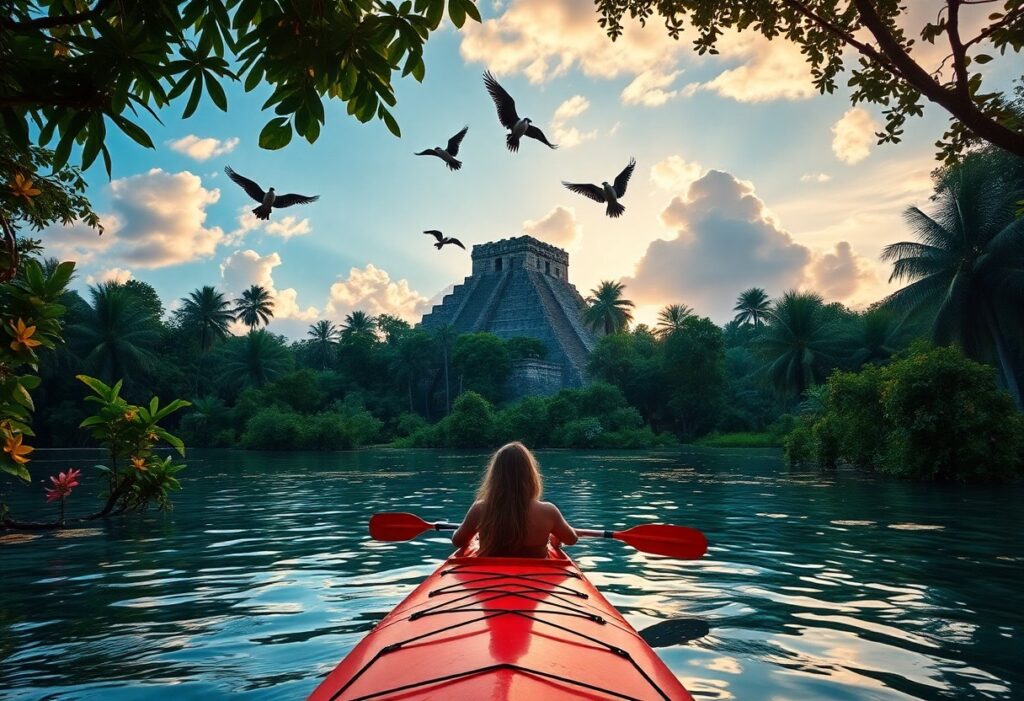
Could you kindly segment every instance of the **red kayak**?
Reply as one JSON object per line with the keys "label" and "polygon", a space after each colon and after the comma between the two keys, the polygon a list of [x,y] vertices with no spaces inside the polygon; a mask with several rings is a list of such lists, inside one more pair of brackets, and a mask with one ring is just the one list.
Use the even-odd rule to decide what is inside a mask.
{"label": "red kayak", "polygon": [[476,557],[473,545],[454,554],[390,613],[348,655],[308,698],[312,701],[402,700],[475,701],[568,699],[662,701],[693,700],[678,679],[616,609],[597,590],[563,551],[551,547],[548,559]]}

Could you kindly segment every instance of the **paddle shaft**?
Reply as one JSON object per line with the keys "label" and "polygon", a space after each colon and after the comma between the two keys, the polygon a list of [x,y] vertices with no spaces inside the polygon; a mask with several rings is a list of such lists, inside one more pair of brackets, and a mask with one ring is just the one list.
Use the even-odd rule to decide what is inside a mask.
{"label": "paddle shaft", "polygon": [[[593,537],[614,538],[616,534],[612,531],[596,529],[574,529],[577,535],[581,537]],[[430,524],[435,531],[448,531],[457,530],[461,524],[445,522],[437,522]]]}

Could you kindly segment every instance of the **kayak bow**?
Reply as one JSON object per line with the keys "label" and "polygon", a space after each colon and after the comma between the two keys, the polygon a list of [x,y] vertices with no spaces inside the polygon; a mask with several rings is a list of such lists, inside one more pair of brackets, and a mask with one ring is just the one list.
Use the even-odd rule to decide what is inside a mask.
{"label": "kayak bow", "polygon": [[689,693],[650,647],[561,550],[550,548],[548,559],[476,557],[474,544],[450,557],[372,630],[315,690],[308,701],[393,701],[466,699],[472,701],[568,699],[662,701],[693,701]]}

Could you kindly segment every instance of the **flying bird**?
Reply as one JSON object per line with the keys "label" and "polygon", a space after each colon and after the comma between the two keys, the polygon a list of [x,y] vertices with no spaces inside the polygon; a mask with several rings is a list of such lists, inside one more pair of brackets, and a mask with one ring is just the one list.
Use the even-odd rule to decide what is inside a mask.
{"label": "flying bird", "polygon": [[512,152],[518,152],[520,138],[524,136],[535,139],[553,149],[558,149],[557,145],[551,144],[540,129],[533,125],[532,120],[526,117],[520,118],[517,113],[514,100],[500,85],[488,70],[483,77],[486,88],[496,106],[500,123],[509,131],[506,140],[508,149]]}
{"label": "flying bird", "polygon": [[634,170],[636,164],[635,159],[631,159],[629,163],[614,180],[613,184],[609,184],[606,180],[599,185],[580,183],[571,183],[563,181],[563,185],[569,190],[600,203],[607,203],[606,214],[612,218],[617,218],[623,214],[625,207],[617,201],[625,195],[628,182]]}
{"label": "flying bird", "polygon": [[455,245],[466,251],[466,247],[458,239],[451,237],[445,237],[442,232],[435,230],[427,230],[422,233],[431,235],[435,237],[436,241],[433,245],[439,250],[441,250],[443,246],[450,244]]}
{"label": "flying bird", "polygon": [[451,170],[456,171],[462,167],[462,162],[456,159],[461,142],[469,130],[467,125],[462,130],[448,140],[447,146],[444,149],[439,146],[419,152],[415,154],[419,156],[430,155],[435,156],[444,161]]}
{"label": "flying bird", "polygon": [[225,172],[229,178],[237,184],[253,199],[261,204],[251,211],[258,219],[269,220],[272,208],[281,208],[288,207],[298,204],[307,204],[318,200],[319,196],[307,196],[296,194],[277,195],[273,186],[266,192],[255,182],[236,173],[230,166],[225,166]]}

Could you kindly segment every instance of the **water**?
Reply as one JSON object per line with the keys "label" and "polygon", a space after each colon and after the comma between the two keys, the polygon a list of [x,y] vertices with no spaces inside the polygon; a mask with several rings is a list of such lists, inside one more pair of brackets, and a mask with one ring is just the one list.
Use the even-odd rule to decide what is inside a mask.
{"label": "water", "polygon": [[[1021,590],[1024,559],[1022,488],[958,488],[910,485],[848,472],[787,471],[771,451],[687,450],[638,454],[562,452],[541,453],[549,496],[576,525],[614,527],[655,520],[701,527],[713,545],[702,562],[681,562],[648,557],[615,542],[582,543],[570,550],[591,579],[638,629],[674,619],[684,632],[709,628],[707,635],[657,650],[698,699],[1008,699],[1024,697]],[[367,517],[377,510],[410,510],[432,520],[459,520],[485,459],[482,454],[374,451],[348,454],[192,453],[185,486],[170,514],[150,513],[59,534],[0,536],[0,694],[10,700],[152,698],[173,691],[173,699],[303,699],[359,639],[450,552],[444,537],[397,544],[372,543],[366,534]],[[39,484],[14,501],[42,502]]]}

